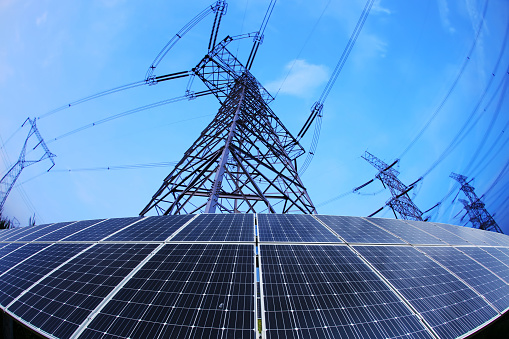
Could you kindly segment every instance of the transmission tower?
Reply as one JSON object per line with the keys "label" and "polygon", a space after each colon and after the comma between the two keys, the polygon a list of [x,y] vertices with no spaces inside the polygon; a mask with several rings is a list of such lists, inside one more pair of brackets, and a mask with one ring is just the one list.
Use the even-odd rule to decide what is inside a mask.
{"label": "transmission tower", "polygon": [[[36,119],[27,118],[27,119],[22,126],[29,122],[30,128],[27,138],[26,138],[19,157],[17,161],[2,178],[0,182],[0,215],[3,210],[3,207],[7,198],[15,183],[24,168],[48,158],[52,163],[52,165],[48,171],[52,169],[55,164],[53,159],[55,155],[51,153],[39,132],[36,125]],[[34,150],[40,146],[43,150],[44,154],[38,158],[30,160],[26,160],[26,151],[29,141],[35,134],[37,142],[33,149]]]}
{"label": "transmission tower", "polygon": [[[397,160],[390,165],[388,165],[378,158],[370,153],[366,151],[362,158],[367,161],[376,168],[379,172],[375,177],[380,180],[385,188],[389,188],[392,195],[392,198],[386,202],[386,206],[388,206],[392,209],[395,216],[397,219],[399,214],[402,219],[423,221],[422,217],[423,213],[419,209],[412,201],[408,195],[408,193],[420,179],[408,186],[404,185],[397,177],[400,173],[392,167],[400,160]],[[370,217],[381,211],[383,207],[370,215]]]}
{"label": "transmission tower", "polygon": [[[296,159],[305,153],[298,141],[285,127],[268,105],[273,98],[269,94],[242,63],[227,49],[227,45],[237,38],[227,37],[211,49],[192,71],[193,75],[198,76],[220,102],[221,106],[216,116],[187,151],[140,214],[144,215],[154,210],[158,215],[198,213],[316,213],[315,208],[297,172]],[[255,53],[261,38],[259,32],[255,37],[254,49]],[[252,51],[247,65],[252,65],[254,55]],[[217,34],[217,29],[213,29],[213,34]],[[244,35],[239,38],[252,36]]]}
{"label": "transmission tower", "polygon": [[467,177],[461,174],[451,173],[450,177],[458,181],[461,185],[460,191],[464,193],[469,200],[459,199],[459,201],[463,204],[465,209],[474,228],[496,232],[503,233],[502,231],[494,219],[486,209],[484,203],[477,196],[474,191],[474,188],[467,181]]}

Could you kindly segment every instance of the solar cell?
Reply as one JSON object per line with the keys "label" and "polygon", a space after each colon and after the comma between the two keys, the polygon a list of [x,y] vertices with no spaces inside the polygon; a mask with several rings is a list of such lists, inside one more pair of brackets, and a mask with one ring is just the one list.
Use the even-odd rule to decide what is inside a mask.
{"label": "solar cell", "polygon": [[59,223],[51,224],[51,225],[44,227],[34,227],[32,232],[31,232],[16,239],[16,241],[32,241],[37,239],[41,237],[68,225],[72,223],[70,222],[61,222]]}
{"label": "solar cell", "polygon": [[446,243],[452,245],[467,245],[471,244],[464,239],[444,228],[442,228],[430,222],[424,222],[409,220],[405,220],[405,222],[411,224],[411,225],[420,229],[432,235]]}
{"label": "solar cell", "polygon": [[170,216],[148,217],[125,229],[103,240],[112,241],[163,241],[169,237],[178,229],[195,216],[193,215],[174,215]]}
{"label": "solar cell", "polygon": [[166,245],[153,256],[123,287],[90,323],[82,334],[82,338],[118,337],[129,338],[251,338],[255,338],[254,291],[254,246],[237,244],[179,244],[171,243]]}
{"label": "solar cell", "polygon": [[401,238],[409,243],[414,244],[445,244],[444,242],[433,236],[404,222],[400,220],[387,219],[377,218],[369,218],[367,219],[375,223],[384,229],[392,233]]}
{"label": "solar cell", "polygon": [[140,217],[131,217],[129,218],[121,218],[109,219],[80,231],[69,236],[61,240],[68,241],[99,241],[103,239],[113,233],[141,219]]}
{"label": "solar cell", "polygon": [[66,237],[82,230],[94,224],[97,224],[104,219],[99,219],[97,220],[85,220],[72,223],[66,226],[53,231],[49,230],[47,234],[40,237],[35,240],[37,241],[57,241],[61,240]]}
{"label": "solar cell", "polygon": [[250,214],[235,214],[231,215],[225,214],[201,214],[174,237],[171,241],[250,241],[254,241],[254,215]]}
{"label": "solar cell", "polygon": [[[59,265],[64,262],[90,245],[82,244],[55,244],[48,247],[36,255],[30,257],[26,260],[15,266],[0,276],[0,286],[3,286],[0,290],[0,304],[5,307],[15,298],[34,283]],[[27,244],[27,249],[31,247],[36,249],[40,249],[41,245],[33,244]]]}
{"label": "solar cell", "polygon": [[505,248],[485,247],[482,248],[482,249],[509,267],[509,256],[505,254],[509,252],[509,250]]}
{"label": "solar cell", "polygon": [[47,277],[28,291],[9,307],[9,310],[27,322],[56,337],[69,337],[112,289],[158,245],[152,244],[97,244],[67,263]]}
{"label": "solar cell", "polygon": [[452,247],[420,247],[419,249],[425,252],[462,279],[482,295],[497,308],[500,313],[509,307],[509,285],[482,266],[467,256]]}
{"label": "solar cell", "polygon": [[354,253],[345,246],[281,245],[261,245],[260,250],[263,292],[267,337],[296,338],[347,338],[351,337],[362,338],[384,337],[431,338],[431,336],[418,319],[372,270]]}
{"label": "solar cell", "polygon": [[320,215],[316,216],[321,220],[347,242],[354,243],[404,243],[403,241],[384,230],[361,218],[355,217]]}
{"label": "solar cell", "polygon": [[324,226],[310,215],[273,214],[258,214],[258,229],[260,241],[267,242],[343,242],[338,238]]}
{"label": "solar cell", "polygon": [[505,264],[494,257],[482,249],[475,247],[462,247],[457,249],[465,253],[500,277],[507,283],[509,283],[509,268]]}
{"label": "solar cell", "polygon": [[358,251],[395,287],[422,316],[441,338],[454,338],[462,335],[480,326],[499,314],[466,285],[446,270],[412,247],[408,246],[354,246]]}

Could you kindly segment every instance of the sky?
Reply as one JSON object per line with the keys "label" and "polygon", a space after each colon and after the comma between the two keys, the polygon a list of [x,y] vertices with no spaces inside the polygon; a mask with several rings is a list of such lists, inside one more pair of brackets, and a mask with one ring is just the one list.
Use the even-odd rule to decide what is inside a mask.
{"label": "sky", "polygon": [[[136,108],[185,94],[187,79],[137,87],[68,107],[73,102],[102,91],[143,80],[156,55],[183,26],[213,1],[152,1],[88,0],[84,1],[0,0],[0,170],[3,176],[17,160],[30,128],[19,128],[28,117],[37,118],[37,126],[51,152],[56,155],[53,169],[48,159],[24,168],[5,204],[3,214],[26,225],[33,214],[38,223],[135,216],[143,209],[171,169],[218,111],[219,103],[213,96],[181,101],[131,114],[69,134],[79,128]],[[399,179],[407,185],[423,177],[410,196],[422,212],[443,201],[441,205],[428,213],[431,221],[471,226],[459,199],[466,199],[456,182],[448,176],[453,172],[466,175],[503,231],[509,234],[509,152],[507,87],[509,59],[508,40],[509,2],[502,0],[476,0],[380,0],[376,2],[324,106],[322,130],[314,159],[302,178],[319,214],[366,216],[384,206],[391,196],[378,180],[352,194],[352,190],[375,177],[378,171],[361,157],[367,150],[388,164],[398,159]],[[325,86],[348,41],[366,1],[359,0],[279,0],[275,7],[251,71],[276,99],[270,105],[288,129],[296,136]],[[213,18],[210,14],[180,40],[156,68],[156,76],[192,69],[206,53]],[[258,31],[270,0],[229,0],[227,13],[222,20],[218,38]],[[253,42],[247,39],[231,44],[231,50],[245,63]],[[27,160],[40,158],[42,150],[31,145],[26,154]],[[392,211],[387,207],[375,216],[393,218]],[[191,90],[200,91],[206,87],[196,79]],[[301,143],[308,151],[312,132]]]}

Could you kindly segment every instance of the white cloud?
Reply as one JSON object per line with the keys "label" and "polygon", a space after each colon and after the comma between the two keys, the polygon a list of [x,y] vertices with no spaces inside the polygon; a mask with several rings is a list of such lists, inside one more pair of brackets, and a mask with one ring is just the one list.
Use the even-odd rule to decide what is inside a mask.
{"label": "white cloud", "polygon": [[297,59],[288,63],[285,67],[285,75],[274,81],[269,82],[265,87],[269,92],[274,93],[278,92],[282,94],[286,94],[298,96],[304,96],[319,86],[323,84],[328,80],[329,76],[328,68],[323,65],[314,65],[309,63],[302,59]]}
{"label": "white cloud", "polygon": [[43,24],[47,21],[47,17],[48,13],[46,10],[43,14],[36,18],[36,25],[39,26],[42,24]]}
{"label": "white cloud", "polygon": [[374,2],[372,7],[371,10],[372,12],[377,13],[391,14],[392,12],[387,8],[382,7],[380,3],[381,3],[381,0],[378,0]]}
{"label": "white cloud", "polygon": [[449,19],[449,11],[450,13],[449,6],[447,0],[438,0],[438,5],[439,13],[442,24],[442,26],[446,29],[451,33],[455,33],[455,29],[452,25]]}

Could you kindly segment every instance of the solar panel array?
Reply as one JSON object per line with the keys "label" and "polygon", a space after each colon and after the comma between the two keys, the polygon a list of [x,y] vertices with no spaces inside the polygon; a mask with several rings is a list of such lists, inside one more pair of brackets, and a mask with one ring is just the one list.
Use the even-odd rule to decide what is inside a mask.
{"label": "solar panel array", "polygon": [[383,219],[316,215],[234,214],[202,214],[194,215],[125,218],[59,223],[0,231],[0,306],[7,314],[44,336],[62,338],[157,338],[170,337],[231,338],[310,338],[314,337],[453,338],[467,335],[491,323],[509,309],[509,236],[444,224]]}

